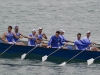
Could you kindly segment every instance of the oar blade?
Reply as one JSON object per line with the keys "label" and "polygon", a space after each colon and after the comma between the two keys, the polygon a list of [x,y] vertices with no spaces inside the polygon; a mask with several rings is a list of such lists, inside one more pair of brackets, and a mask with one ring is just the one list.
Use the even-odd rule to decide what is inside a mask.
{"label": "oar blade", "polygon": [[59,65],[57,66],[65,66],[66,64],[66,62],[64,62]]}
{"label": "oar blade", "polygon": [[26,56],[25,52],[21,57],[21,60],[23,60]]}
{"label": "oar blade", "polygon": [[47,60],[48,56],[46,55],[42,57],[42,62],[45,62]]}
{"label": "oar blade", "polygon": [[87,60],[87,65],[91,65],[94,61],[96,59],[90,58],[92,59]]}

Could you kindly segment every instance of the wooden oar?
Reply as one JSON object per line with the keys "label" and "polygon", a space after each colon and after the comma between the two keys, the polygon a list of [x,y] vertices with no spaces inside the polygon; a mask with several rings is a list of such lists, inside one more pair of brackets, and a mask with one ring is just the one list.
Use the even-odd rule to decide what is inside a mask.
{"label": "wooden oar", "polygon": [[2,55],[11,48],[14,44],[13,44],[5,50],[0,54],[0,57]]}
{"label": "wooden oar", "polygon": [[48,57],[56,52],[62,48],[60,46],[58,49],[48,55],[43,56],[42,58],[42,62],[46,61]]}
{"label": "wooden oar", "polygon": [[86,50],[83,50],[77,54],[70,59],[66,62],[61,63],[59,66],[64,66],[70,61],[76,57],[80,54]]}
{"label": "wooden oar", "polygon": [[[15,45],[15,43],[13,44],[0,54],[0,56],[10,49],[11,47]],[[19,40],[18,38],[17,42]]]}
{"label": "wooden oar", "polygon": [[28,54],[32,51],[38,47],[38,45],[36,46],[26,53],[25,52],[22,56],[21,54],[21,60],[23,60],[26,56]]}
{"label": "wooden oar", "polygon": [[94,44],[93,47],[100,47],[100,44]]}
{"label": "wooden oar", "polygon": [[99,46],[100,46],[100,44],[95,44]]}
{"label": "wooden oar", "polygon": [[100,58],[100,56],[98,56],[98,57],[89,59],[88,61],[87,59],[87,64],[88,66],[92,64],[93,64],[94,60],[98,59],[99,58]]}

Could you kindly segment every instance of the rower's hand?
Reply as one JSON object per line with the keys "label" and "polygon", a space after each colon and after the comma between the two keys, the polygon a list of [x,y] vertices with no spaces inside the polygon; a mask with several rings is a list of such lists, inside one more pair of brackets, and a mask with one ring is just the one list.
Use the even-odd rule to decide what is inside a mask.
{"label": "rower's hand", "polygon": [[24,38],[22,37],[24,36],[20,36],[20,39]]}
{"label": "rower's hand", "polygon": [[43,33],[43,36],[46,37],[46,35],[47,34]]}
{"label": "rower's hand", "polygon": [[94,42],[92,42],[92,45],[96,45],[96,43]]}
{"label": "rower's hand", "polygon": [[43,33],[44,36],[47,34]]}
{"label": "rower's hand", "polygon": [[74,43],[72,40],[71,43]]}
{"label": "rower's hand", "polygon": [[59,49],[64,48],[64,46],[60,46],[62,47],[59,47]]}
{"label": "rower's hand", "polygon": [[48,41],[48,39],[43,39],[43,41]]}
{"label": "rower's hand", "polygon": [[8,43],[7,39],[6,41],[5,39],[5,43]]}
{"label": "rower's hand", "polygon": [[44,41],[42,41],[40,42],[44,44]]}
{"label": "rower's hand", "polygon": [[92,47],[93,44],[90,44],[89,47]]}
{"label": "rower's hand", "polygon": [[66,44],[65,42],[64,46],[68,46],[67,42]]}
{"label": "rower's hand", "polygon": [[45,33],[43,33],[43,36],[46,40],[47,38],[47,37]]}
{"label": "rower's hand", "polygon": [[51,46],[47,46],[47,48],[51,48]]}

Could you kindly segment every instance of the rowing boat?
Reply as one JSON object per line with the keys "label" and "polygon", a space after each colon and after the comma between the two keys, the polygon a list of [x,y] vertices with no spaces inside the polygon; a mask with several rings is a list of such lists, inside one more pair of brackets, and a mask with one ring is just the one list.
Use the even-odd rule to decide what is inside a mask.
{"label": "rowing boat", "polygon": [[[61,61],[66,61],[71,58],[75,55],[81,51],[82,50],[72,50],[60,49],[60,50],[53,54],[49,57],[48,56],[48,61],[59,63],[63,62]],[[1,56],[0,57],[1,58],[10,58],[11,59],[16,58],[20,58],[23,53],[26,53],[34,47],[30,46],[25,46],[15,45],[13,46],[6,52]],[[42,56],[47,55],[51,53],[56,50],[55,48],[51,48],[47,49],[49,48],[37,47],[36,49],[29,53],[25,59],[36,59],[41,60]],[[86,61],[87,59],[94,58],[100,55],[100,52],[92,51],[84,51],[84,52],[77,56],[74,60]],[[10,44],[0,43],[0,54],[2,52],[10,46],[12,46]],[[97,60],[100,61],[100,58]]]}

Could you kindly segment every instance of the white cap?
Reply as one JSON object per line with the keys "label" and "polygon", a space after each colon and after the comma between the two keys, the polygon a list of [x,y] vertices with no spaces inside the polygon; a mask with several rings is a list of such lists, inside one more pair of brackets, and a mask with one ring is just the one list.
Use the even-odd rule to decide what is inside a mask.
{"label": "white cap", "polygon": [[60,32],[66,32],[62,29],[60,29]]}
{"label": "white cap", "polygon": [[42,29],[44,28],[39,27],[38,30]]}
{"label": "white cap", "polygon": [[92,32],[88,31],[87,30],[87,34]]}
{"label": "white cap", "polygon": [[36,29],[31,30],[34,32],[36,32]]}

